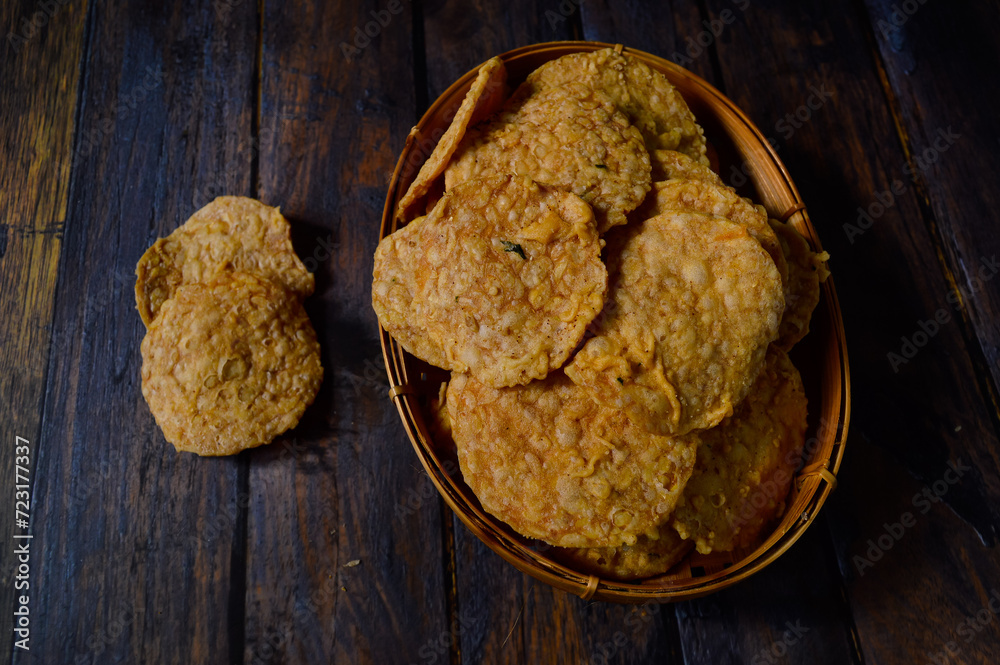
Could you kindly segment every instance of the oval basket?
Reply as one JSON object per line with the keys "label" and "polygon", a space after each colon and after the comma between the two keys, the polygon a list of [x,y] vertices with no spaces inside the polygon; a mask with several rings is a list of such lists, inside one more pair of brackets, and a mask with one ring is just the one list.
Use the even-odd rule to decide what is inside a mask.
{"label": "oval basket", "polygon": [[[409,355],[383,328],[379,330],[390,386],[389,397],[396,405],[418,458],[446,502],[473,533],[514,567],[550,585],[585,598],[627,603],[670,602],[697,597],[728,587],[768,565],[792,545],[809,526],[834,487],[844,451],[850,412],[849,372],[843,326],[832,277],[822,284],[821,301],[813,316],[810,333],[790,353],[802,375],[810,405],[803,464],[793,481],[783,518],[756,548],[704,555],[692,553],[666,575],[635,582],[608,580],[572,569],[546,556],[547,545],[524,538],[484,510],[462,479],[452,443],[432,434],[430,410],[448,374]],[[617,45],[617,49],[639,59],[664,74],[681,93],[705,131],[713,158],[724,180],[746,181],[739,190],[765,206],[771,217],[791,222],[809,241],[816,252],[822,247],[796,188],[782,162],[761,133],[732,102],[704,80],[668,60]],[[399,200],[441,136],[477,75],[478,66],[453,83],[429,108],[408,137],[390,183],[382,219],[380,240],[397,229],[392,215]],[[502,55],[513,87],[541,64],[569,53],[593,51],[615,45],[583,41],[543,43],[516,49]]]}

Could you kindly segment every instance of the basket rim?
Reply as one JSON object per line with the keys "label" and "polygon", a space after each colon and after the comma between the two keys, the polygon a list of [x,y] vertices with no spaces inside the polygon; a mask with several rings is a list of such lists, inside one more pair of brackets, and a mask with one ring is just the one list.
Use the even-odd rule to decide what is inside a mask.
{"label": "basket rim", "polygon": [[[396,405],[410,442],[433,484],[450,508],[481,541],[519,570],[557,588],[590,599],[627,603],[670,602],[697,598],[729,586],[763,569],[790,548],[812,523],[833,490],[846,447],[851,408],[850,374],[845,331],[832,275],[820,284],[833,342],[839,367],[826,369],[835,379],[834,411],[837,417],[829,453],[798,473],[795,478],[799,499],[785,509],[787,514],[798,514],[789,525],[787,516],[756,549],[728,567],[700,577],[684,578],[671,587],[650,583],[617,581],[579,572],[544,557],[508,534],[502,522],[468,501],[452,477],[446,471],[430,440],[409,376],[403,349],[380,324],[379,333],[390,388],[389,397]],[[655,67],[687,82],[712,98],[754,141],[745,148],[760,151],[781,178],[780,186],[790,197],[793,204],[786,212],[786,220],[807,237],[818,252],[823,248],[795,183],[770,142],[736,104],[703,78],[664,58],[619,44],[589,41],[554,41],[523,46],[498,55],[506,63],[521,57],[551,52],[553,56],[615,48]],[[422,128],[435,119],[459,89],[470,85],[483,62],[454,81],[429,107],[407,136],[387,191],[379,237],[380,241],[395,230],[395,204],[401,195],[402,171]]]}

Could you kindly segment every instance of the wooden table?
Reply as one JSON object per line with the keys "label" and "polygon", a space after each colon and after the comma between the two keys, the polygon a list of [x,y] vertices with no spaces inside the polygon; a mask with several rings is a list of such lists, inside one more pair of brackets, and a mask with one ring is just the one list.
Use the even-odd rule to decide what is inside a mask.
{"label": "wooden table", "polygon": [[[2,517],[3,582],[0,597],[4,658],[21,663],[800,663],[995,663],[1000,657],[998,381],[1000,377],[1000,226],[1000,142],[997,128],[1000,10],[996,3],[947,3],[940,0],[860,0],[834,8],[818,1],[680,0],[668,4],[559,0],[454,3],[396,0],[351,3],[231,0],[150,3],[19,0],[0,9],[5,40],[0,68],[0,340],[0,469],[6,501],[15,505],[17,445],[27,445],[31,488],[29,530],[15,524],[14,505]],[[370,295],[371,264],[389,174],[411,125],[449,82],[492,55],[529,43],[565,39],[617,42],[675,60],[719,87],[772,138],[804,197],[831,259],[845,319],[853,378],[853,420],[839,487],[807,535],[769,568],[731,589],[696,601],[643,609],[583,601],[521,575],[473,537],[433,492],[388,398]],[[299,428],[264,448],[219,460],[176,454],[159,432],[139,391],[141,323],[132,302],[133,266],[146,247],[221,193],[253,196],[280,207],[293,220],[295,247],[317,275],[317,292],[306,305],[323,342],[324,386]],[[22,593],[28,596],[30,652],[15,648],[12,621]],[[26,574],[14,551],[30,543]]]}

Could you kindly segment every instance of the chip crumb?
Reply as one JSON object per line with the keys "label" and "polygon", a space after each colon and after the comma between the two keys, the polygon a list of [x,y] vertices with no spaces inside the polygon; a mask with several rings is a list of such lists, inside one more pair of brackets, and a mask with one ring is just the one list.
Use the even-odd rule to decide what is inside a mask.
{"label": "chip crumb", "polygon": [[349,561],[342,566],[342,567],[347,568],[354,567],[360,564],[361,563],[360,559],[355,559],[350,561]]}

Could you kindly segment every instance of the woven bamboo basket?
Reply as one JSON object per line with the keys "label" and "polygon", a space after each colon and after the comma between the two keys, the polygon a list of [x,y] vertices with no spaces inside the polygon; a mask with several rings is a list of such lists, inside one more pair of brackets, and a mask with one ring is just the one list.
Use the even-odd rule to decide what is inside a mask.
{"label": "woven bamboo basket", "polygon": [[[436,440],[430,429],[430,405],[449,375],[409,355],[380,327],[381,342],[390,385],[389,396],[397,407],[418,458],[448,505],[478,538],[516,568],[548,584],[584,598],[626,603],[671,602],[698,597],[730,586],[767,566],[789,548],[807,529],[833,489],[844,452],[850,413],[850,382],[845,335],[832,277],[822,284],[821,300],[812,318],[811,331],[790,354],[801,372],[809,401],[809,425],[802,467],[795,477],[782,520],[754,548],[704,555],[693,552],[666,575],[634,582],[607,580],[569,568],[546,555],[547,545],[524,538],[484,510],[463,481],[451,441]],[[747,182],[740,191],[764,206],[772,217],[792,223],[819,252],[822,246],[790,175],[763,135],[736,105],[701,78],[667,60],[618,45],[619,49],[663,73],[684,97],[707,135],[714,164],[727,182],[734,167],[745,173]],[[478,66],[453,83],[429,108],[406,141],[390,183],[383,213],[380,239],[396,230],[393,214],[398,201],[441,136],[477,74]],[[569,53],[593,51],[615,45],[576,41],[545,43],[519,48],[502,55],[513,86],[539,65]]]}

